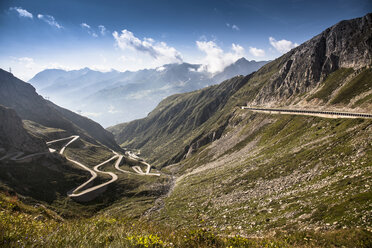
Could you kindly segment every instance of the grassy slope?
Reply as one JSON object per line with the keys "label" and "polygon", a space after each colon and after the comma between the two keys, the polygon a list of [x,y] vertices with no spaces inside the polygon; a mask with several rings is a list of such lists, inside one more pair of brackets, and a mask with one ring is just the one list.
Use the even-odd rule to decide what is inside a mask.
{"label": "grassy slope", "polygon": [[194,156],[168,169],[181,176],[170,197],[166,199],[162,214],[155,215],[157,219],[180,226],[195,226],[202,222],[220,229],[229,229],[247,234],[279,228],[289,230],[300,228],[319,228],[323,229],[362,226],[366,228],[372,224],[370,219],[372,199],[370,185],[372,158],[372,121],[353,119],[326,119],[311,117],[252,115],[245,113],[238,113],[234,118],[241,120],[234,128],[241,131],[234,131],[220,140],[202,149]]}
{"label": "grassy slope", "polygon": [[125,217],[118,218],[105,214],[85,219],[63,221],[53,212],[41,206],[31,206],[23,203],[15,197],[0,193],[0,246],[5,247],[90,247],[185,247],[251,247],[255,248],[268,247],[358,247],[370,247],[371,243],[369,232],[361,229],[352,229],[323,232],[304,232],[288,233],[280,232],[265,238],[245,238],[237,235],[227,236],[227,231],[222,237],[216,234],[221,234],[221,230],[211,228],[185,229],[175,230],[161,224],[147,221],[130,221]]}
{"label": "grassy slope", "polygon": [[[266,232],[275,228],[294,230],[305,227],[324,230],[360,226],[366,227],[371,224],[370,215],[371,194],[368,181],[371,176],[371,121],[359,120],[334,120],[311,117],[302,117],[255,115],[244,113],[235,107],[255,98],[258,92],[283,65],[284,56],[264,67],[257,73],[233,95],[229,99],[223,107],[195,130],[184,135],[182,139],[185,147],[197,138],[212,132],[228,122],[221,139],[201,147],[195,155],[164,169],[169,173],[173,173],[180,178],[159,214],[154,214],[153,218],[165,223],[171,223],[175,226],[185,226],[194,227],[205,223],[210,226],[247,234],[258,232]],[[330,93],[338,91],[333,97],[338,97],[349,84],[357,85],[368,71],[364,70],[345,81],[352,71],[347,69],[342,69],[329,76],[320,89],[313,98],[325,96],[325,92]],[[184,147],[169,145],[173,150],[167,156],[183,151]],[[355,95],[353,87],[350,99],[369,89],[363,86]],[[304,99],[313,97],[309,94],[297,96]],[[339,80],[344,81],[337,86],[331,85]],[[152,145],[151,141],[146,140],[148,147]],[[156,153],[147,155],[154,158]]]}
{"label": "grassy slope", "polygon": [[338,103],[342,103],[346,104],[350,102],[351,99],[361,94],[362,93],[372,89],[372,68],[368,69],[366,69],[340,89],[339,93],[336,96],[336,97],[330,102],[335,104]]}
{"label": "grassy slope", "polygon": [[67,217],[76,216],[77,211],[81,214],[87,213],[83,206],[76,204],[68,199],[66,193],[86,181],[90,175],[76,167],[74,164],[62,160],[56,157],[52,157],[48,158],[44,158],[37,161],[23,163],[5,162],[0,163],[0,178],[2,190],[13,192],[17,192],[26,202],[41,203],[49,206],[59,212],[62,216]]}
{"label": "grassy slope", "polygon": [[310,97],[309,96],[308,100],[311,100],[315,98],[321,99],[326,102],[329,100],[332,94],[354,70],[350,68],[342,68],[338,70],[337,70],[329,75],[324,81],[321,86],[321,89],[314,94]]}

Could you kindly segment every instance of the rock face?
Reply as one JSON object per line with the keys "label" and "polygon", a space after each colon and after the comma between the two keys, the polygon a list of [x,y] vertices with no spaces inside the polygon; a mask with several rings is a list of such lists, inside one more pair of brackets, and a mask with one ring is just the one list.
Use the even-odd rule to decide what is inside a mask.
{"label": "rock face", "polygon": [[67,131],[73,134],[78,134],[85,138],[91,142],[96,143],[96,140],[105,145],[113,149],[120,149],[114,140],[112,134],[107,131],[97,123],[89,119],[57,106],[51,102],[44,100],[41,96],[36,93],[35,88],[13,76],[12,74],[0,69],[0,104],[15,110],[21,119],[34,121],[47,127],[59,128]]}
{"label": "rock face", "polygon": [[331,73],[342,67],[347,68],[359,69],[359,68],[371,65],[372,61],[372,12],[361,18],[346,21],[342,21],[324,31],[310,40],[295,48],[277,60],[281,60],[281,69],[271,77],[269,83],[267,83],[254,100],[253,104],[268,104],[288,99],[297,94],[305,93],[312,89],[323,80]]}
{"label": "rock face", "polygon": [[7,108],[0,105],[0,147],[8,151],[21,151],[25,153],[30,153],[47,152],[48,150],[46,143],[40,139],[31,135],[24,129],[22,121],[13,109]]}

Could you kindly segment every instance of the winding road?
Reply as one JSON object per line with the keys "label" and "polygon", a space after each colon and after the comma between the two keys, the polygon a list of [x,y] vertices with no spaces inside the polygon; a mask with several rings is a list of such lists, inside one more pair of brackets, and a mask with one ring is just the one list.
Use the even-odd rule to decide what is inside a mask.
{"label": "winding road", "polygon": [[321,117],[332,118],[372,118],[372,114],[366,113],[352,113],[348,112],[330,111],[307,110],[299,109],[288,109],[272,108],[256,107],[246,106],[242,106],[239,108],[250,110],[256,112],[260,112],[274,114],[287,114],[315,116]]}
{"label": "winding road", "polygon": [[[120,164],[124,156],[119,154],[111,149],[114,155],[107,160],[93,167],[92,169],[85,165],[77,161],[65,156],[67,160],[75,164],[85,170],[89,172],[92,176],[88,180],[76,188],[66,194],[73,198],[85,196],[89,193],[95,192],[112,183],[118,180],[118,176],[112,172],[101,171],[100,167],[116,159],[115,166],[114,164],[115,169],[121,172],[131,174],[137,175],[160,176],[160,173],[150,173],[151,165],[145,162],[141,158],[131,153],[127,153],[131,158],[147,166],[146,172],[143,172],[140,166],[133,166],[132,168],[136,173],[124,170],[120,168]],[[56,152],[56,149],[49,148],[49,152],[36,153],[27,155],[23,157],[20,157],[25,153],[21,152],[15,152],[7,154],[0,158],[0,160],[8,159],[15,161],[19,161],[36,156],[43,155]],[[48,145],[58,142],[69,140],[61,149],[58,153],[62,155],[67,147],[74,142],[80,138],[77,134],[72,136],[47,142],[45,143]],[[98,174],[97,173],[107,174],[107,175],[111,176],[111,180],[92,187],[87,188],[90,183],[97,178]]]}
{"label": "winding road", "polygon": [[[68,193],[68,197],[80,197],[89,193],[95,191],[104,187],[116,181],[118,177],[115,173],[111,172],[107,172],[99,170],[100,167],[110,162],[115,159],[117,159],[114,166],[117,170],[126,173],[133,174],[137,174],[128,171],[122,170],[119,166],[124,156],[119,154],[115,151],[111,150],[114,154],[114,156],[107,160],[95,166],[94,166],[93,170],[79,162],[69,158],[65,156],[67,160],[79,166],[85,170],[89,171],[91,174],[91,178],[76,188],[70,193]],[[94,186],[84,190],[83,189],[93,181],[99,175],[96,173],[101,173],[106,174],[111,176],[111,180],[107,182]],[[78,139],[80,136],[75,135],[68,137],[47,142],[48,145],[53,143],[71,139],[71,140],[62,147],[59,153],[63,154],[67,146],[68,146]],[[133,169],[140,175],[155,175],[160,176],[160,174],[154,173],[150,173],[151,165],[145,163],[149,166],[145,174],[138,165],[139,169]],[[136,156],[136,160],[140,161],[140,158]]]}
{"label": "winding road", "polygon": [[151,165],[144,161],[136,155],[134,154],[130,151],[127,152],[127,153],[130,158],[137,161],[142,164],[146,166],[147,167],[146,172],[143,172],[142,168],[139,166],[133,166],[132,169],[137,173],[141,175],[147,175],[160,176],[160,174],[158,173],[150,173],[151,167]]}

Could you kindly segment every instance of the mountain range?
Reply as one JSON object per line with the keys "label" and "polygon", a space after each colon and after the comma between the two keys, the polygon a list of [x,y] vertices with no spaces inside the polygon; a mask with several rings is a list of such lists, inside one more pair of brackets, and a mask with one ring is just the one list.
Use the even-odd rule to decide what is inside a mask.
{"label": "mountain range", "polygon": [[[370,90],[372,42],[370,28],[371,16],[367,14],[364,18],[341,22],[264,66],[256,72],[245,77],[241,76],[235,77],[222,83],[198,91],[170,96],[162,101],[146,118],[107,128],[114,133],[119,144],[142,150],[147,155],[160,161],[162,156],[169,158],[176,155],[166,154],[169,149],[163,146],[170,146],[181,154],[196,143],[206,139],[210,142],[220,137],[213,132],[222,133],[235,111],[234,107],[246,105],[269,107],[274,106],[279,107],[325,109],[339,108],[354,111],[371,112]],[[226,115],[221,115],[222,111],[226,111]],[[209,140],[208,136],[215,137]],[[199,135],[195,135],[195,129]]]}
{"label": "mountain range", "polygon": [[237,75],[245,75],[257,70],[268,61],[263,61],[259,62],[246,60],[242,58],[225,68],[223,71],[213,75],[205,71],[201,70],[201,65],[184,63],[180,64],[169,64],[153,69],[147,69],[131,72],[132,71],[120,72],[116,71],[104,72],[95,71],[88,68],[72,71],[67,71],[56,69],[47,69],[37,74],[29,81],[37,90],[41,94],[47,97],[57,104],[89,117],[105,126],[109,126],[121,122],[128,121],[146,116],[163,98],[176,93],[181,93],[196,90],[222,81]]}
{"label": "mountain range", "polygon": [[267,231],[275,229],[305,229],[311,226],[319,230],[336,229],[342,226],[366,226],[371,221],[363,220],[371,200],[371,190],[364,187],[371,175],[372,148],[371,141],[372,119],[325,118],[284,114],[259,113],[240,108],[246,106],[300,110],[318,110],[372,113],[372,13],[363,17],[338,23],[325,31],[247,76],[238,76],[207,88],[166,98],[145,118],[107,128],[123,148],[140,150],[146,160],[176,178],[171,192],[151,213],[156,220],[168,221],[183,226],[192,226],[197,224],[193,216],[199,216],[206,225],[239,232],[239,226],[248,228],[252,235],[256,230]]}
{"label": "mountain range", "polygon": [[[16,78],[10,73],[0,70],[0,134],[0,189],[22,196],[20,200],[0,193],[0,231],[4,230],[6,242],[14,246],[20,241],[31,246],[50,244],[66,246],[163,247],[371,247],[372,163],[372,12],[362,17],[338,23],[248,75],[237,75],[223,81],[203,88],[166,97],[146,117],[112,126],[105,130],[98,123],[58,106],[38,95],[32,86]],[[152,70],[137,72],[95,72],[88,69],[67,72],[59,70],[46,71],[36,75],[42,89],[62,87],[65,96],[78,94],[83,88],[98,84],[104,88],[81,95],[87,102],[97,98],[122,100],[122,96],[143,101],[164,86],[164,77],[173,82],[170,87],[192,88],[204,81],[196,73],[199,65],[171,64]],[[66,192],[87,180],[88,174],[70,163],[72,157],[101,173],[97,183],[108,182],[108,174],[119,171],[123,172],[95,199],[80,203],[66,196]],[[83,138],[67,148],[66,155],[51,153],[42,159],[24,163],[7,158],[8,151],[45,152],[47,140],[64,138],[72,135],[78,135]],[[225,69],[226,74],[215,80],[221,80],[230,73],[235,75],[246,60],[242,59]],[[97,168],[118,157],[124,158],[122,163],[107,165],[100,172]],[[158,174],[141,173],[141,166],[146,165],[149,172],[156,169]],[[34,202],[46,204],[43,211],[35,210]],[[124,74],[135,81],[130,80],[121,82]],[[110,82],[110,88],[103,87],[101,82]],[[193,76],[193,85],[184,82]],[[363,112],[364,116],[352,116]],[[30,234],[32,228],[39,230]],[[174,82],[180,79],[178,87]]]}

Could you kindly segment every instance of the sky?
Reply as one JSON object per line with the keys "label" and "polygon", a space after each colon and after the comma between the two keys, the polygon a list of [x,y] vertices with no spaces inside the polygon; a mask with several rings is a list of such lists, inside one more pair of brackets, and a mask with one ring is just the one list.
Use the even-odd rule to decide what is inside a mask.
{"label": "sky", "polygon": [[119,0],[0,0],[0,67],[6,70],[11,69],[14,75],[26,81],[30,79],[37,73],[48,68],[71,70],[88,67],[95,70],[108,71],[114,69],[120,71],[159,67],[164,64],[188,62],[203,65],[202,69],[212,73],[218,72],[241,57],[257,61],[274,59],[340,21],[360,17],[372,11],[372,0],[314,0],[310,1],[300,0],[196,0]]}

